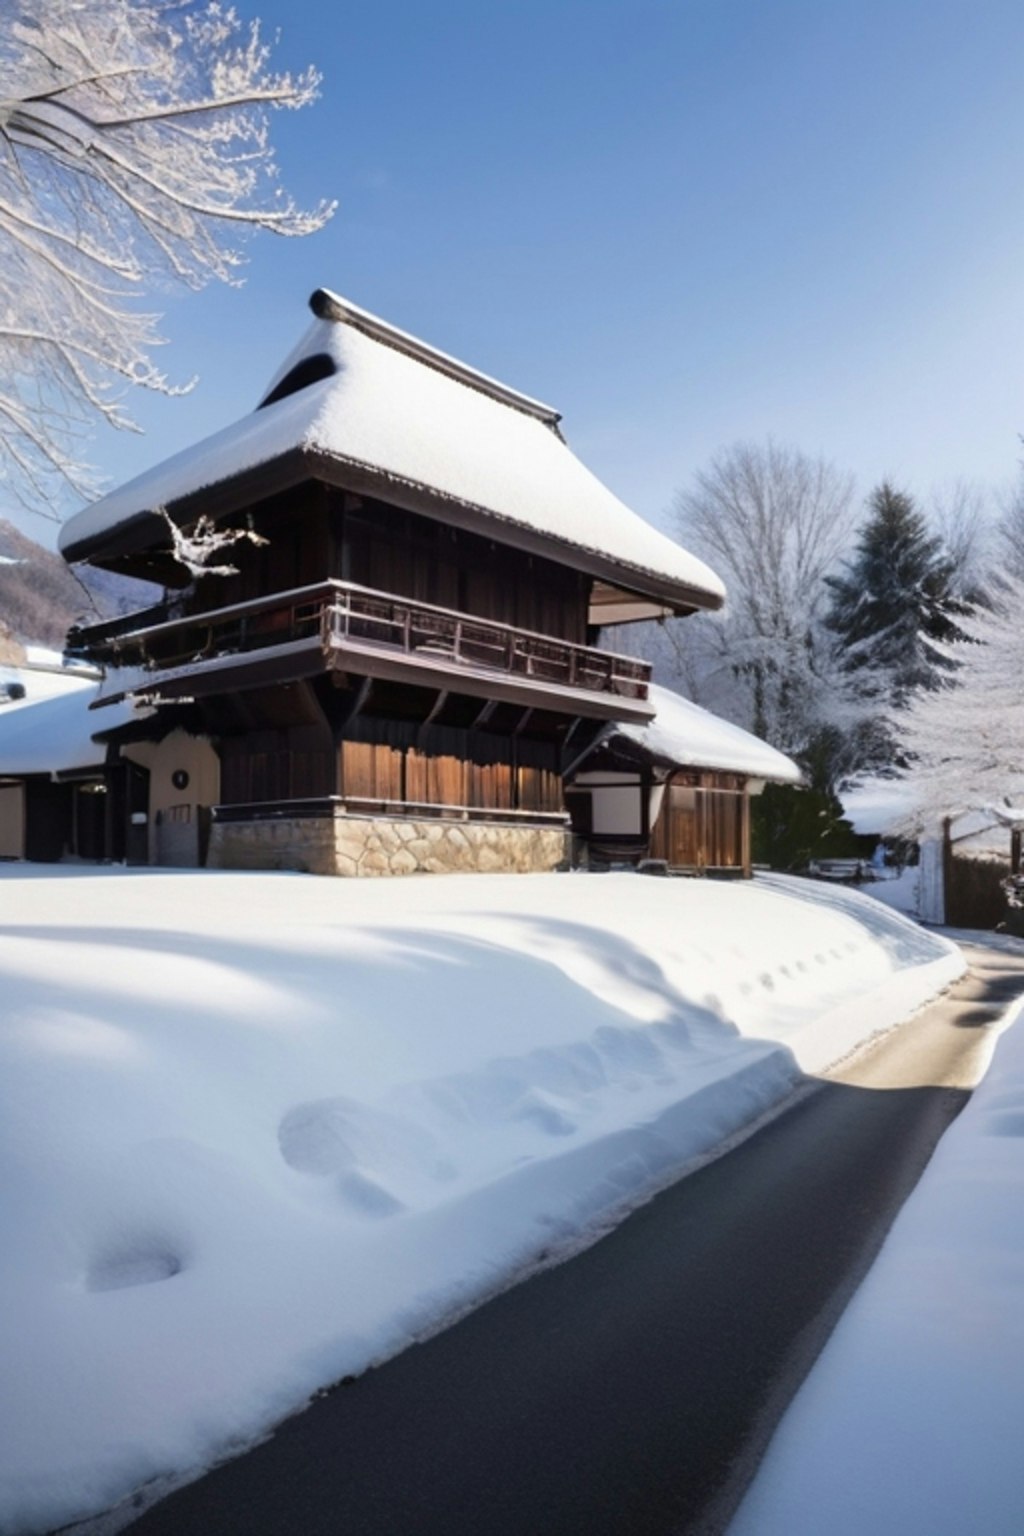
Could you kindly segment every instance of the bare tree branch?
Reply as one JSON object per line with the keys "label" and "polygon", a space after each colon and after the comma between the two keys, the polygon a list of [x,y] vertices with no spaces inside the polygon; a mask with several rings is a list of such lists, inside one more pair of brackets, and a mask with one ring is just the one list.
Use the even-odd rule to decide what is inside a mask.
{"label": "bare tree branch", "polygon": [[144,285],[165,280],[197,289],[212,279],[234,283],[242,256],[224,239],[238,227],[299,236],[320,228],[333,211],[327,204],[303,211],[277,186],[268,115],[278,108],[298,109],[315,99],[319,81],[315,71],[274,73],[258,22],[247,25],[215,0],[0,0],[0,254],[5,280],[0,300],[0,477],[25,503],[45,506],[61,481],[84,482],[78,455],[83,431],[93,419],[131,427],[117,390],[119,380],[163,393],[177,392],[149,356],[160,341],[157,316],[137,310],[132,301]]}
{"label": "bare tree branch", "polygon": [[697,626],[697,620],[686,621],[687,670],[699,669],[711,687],[702,690],[710,704],[787,751],[799,751],[815,721],[825,682],[822,676],[826,647],[816,646],[818,619],[827,593],[822,581],[849,541],[852,478],[825,461],[770,441],[763,445],[741,442],[719,453],[676,498],[674,508],[681,542],[704,557],[724,576],[729,596],[725,614]]}

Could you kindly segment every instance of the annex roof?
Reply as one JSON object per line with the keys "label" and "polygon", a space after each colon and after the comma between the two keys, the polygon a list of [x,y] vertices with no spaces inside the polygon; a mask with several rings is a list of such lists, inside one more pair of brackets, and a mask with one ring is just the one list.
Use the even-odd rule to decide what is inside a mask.
{"label": "annex roof", "polygon": [[57,774],[102,766],[107,758],[106,742],[96,740],[93,733],[121,724],[134,716],[132,705],[114,703],[99,720],[89,709],[99,691],[95,680],[85,679],[56,692],[25,698],[0,707],[0,779],[37,774]]}
{"label": "annex roof", "polygon": [[505,541],[569,561],[607,585],[643,596],[635,612],[609,594],[606,622],[722,604],[725,587],[706,565],[631,511],[576,458],[560,434],[558,412],[472,369],[323,289],[313,295],[314,323],[270,383],[261,406],[242,419],[104,497],[69,520],[61,533],[60,550],[71,561],[96,558],[125,545],[135,524],[141,548],[162,530],[153,512],[166,507],[180,522],[201,513],[213,490],[243,484],[250,499],[271,481],[255,474],[263,468],[289,466],[283,482],[279,472],[272,489],[316,475],[464,525]]}
{"label": "annex roof", "polygon": [[799,784],[802,780],[801,770],[789,757],[742,728],[717,716],[671,690],[651,684],[650,701],[656,710],[655,718],[646,725],[623,724],[613,727],[611,733],[615,738],[624,738],[642,749],[645,754],[667,766],[721,771],[782,784]]}

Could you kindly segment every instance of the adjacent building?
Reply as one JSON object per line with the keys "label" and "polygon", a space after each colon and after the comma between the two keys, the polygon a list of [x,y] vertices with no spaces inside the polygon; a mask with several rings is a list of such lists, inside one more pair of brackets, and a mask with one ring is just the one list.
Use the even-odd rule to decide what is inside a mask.
{"label": "adjacent building", "polygon": [[789,758],[756,737],[669,690],[651,684],[648,698],[657,713],[648,724],[612,724],[566,776],[566,798],[582,859],[591,864],[633,863],[652,858],[671,871],[748,877],[751,873],[750,804],[767,783],[800,784],[801,772]]}

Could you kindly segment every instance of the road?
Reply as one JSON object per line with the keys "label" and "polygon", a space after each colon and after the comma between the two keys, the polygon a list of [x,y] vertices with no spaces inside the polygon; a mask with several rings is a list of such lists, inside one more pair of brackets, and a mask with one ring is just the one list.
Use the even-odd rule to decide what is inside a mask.
{"label": "road", "polygon": [[320,1398],[262,1445],[164,1500],[131,1526],[132,1536],[578,1536],[701,1536],[724,1530],[775,1423],[827,1337],[944,1130],[963,1105],[984,1059],[987,1029],[1024,985],[1023,960],[978,946],[969,948],[972,971],[953,993],[830,1074],[749,1140],[658,1196],[590,1250],[500,1296],[442,1334]]}

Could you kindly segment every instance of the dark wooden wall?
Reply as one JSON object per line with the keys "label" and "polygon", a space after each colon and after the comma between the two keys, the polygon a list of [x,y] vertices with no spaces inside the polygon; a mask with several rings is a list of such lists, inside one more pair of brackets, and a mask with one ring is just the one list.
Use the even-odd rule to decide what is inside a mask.
{"label": "dark wooden wall", "polygon": [[[322,723],[315,725],[275,718],[261,692],[262,719],[233,720],[233,735],[224,732],[223,716],[209,727],[220,739],[223,805],[321,798],[336,794],[346,798],[544,813],[563,811],[558,735],[567,720],[535,710],[529,735],[518,734],[523,708],[496,706],[486,730],[472,726],[486,702],[453,694],[440,708],[439,724],[422,725],[437,703],[436,695],[407,685],[376,681],[370,713],[347,718],[357,687],[344,693],[318,686]],[[417,514],[313,482],[265,501],[232,519],[236,527],[251,525],[267,544],[239,543],[226,558],[239,569],[236,576],[205,578],[188,601],[193,611],[224,606],[332,578],[585,645],[590,580],[575,570]]]}
{"label": "dark wooden wall", "polygon": [[188,604],[190,611],[202,611],[333,578],[578,643],[586,644],[590,580],[575,570],[420,515],[312,482],[281,496],[271,498],[231,520],[236,527],[250,526],[269,542],[261,547],[242,541],[221,558],[239,569],[236,576],[203,578]]}
{"label": "dark wooden wall", "polygon": [[586,643],[589,581],[578,572],[506,545],[374,501],[345,509],[342,518],[342,569],[333,572],[358,584],[582,644]]}
{"label": "dark wooden wall", "polygon": [[226,520],[226,525],[240,529],[250,528],[268,542],[258,546],[243,540],[216,557],[215,563],[236,566],[238,575],[203,577],[187,606],[189,611],[200,612],[323,581],[332,574],[332,546],[328,488],[311,481],[290,492],[258,504],[248,513],[239,513]]}
{"label": "dark wooden wall", "polygon": [[321,798],[335,792],[335,768],[331,734],[313,726],[293,726],[275,730],[252,731],[241,735],[223,737],[219,743],[221,762],[221,803],[225,805],[266,801]]}

